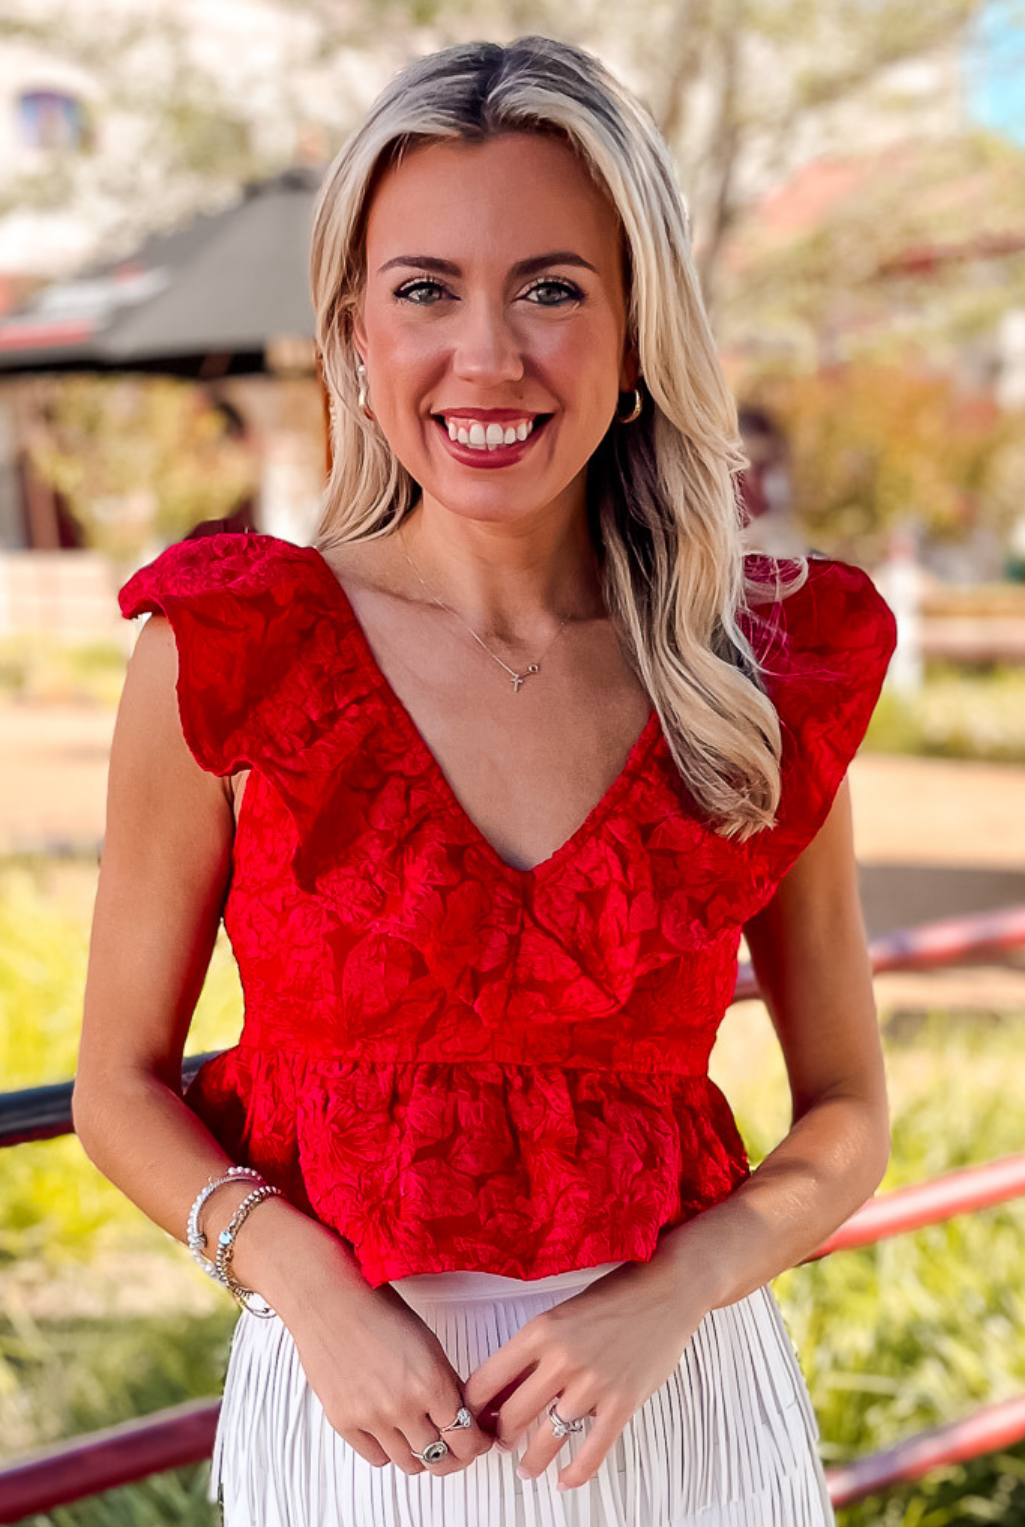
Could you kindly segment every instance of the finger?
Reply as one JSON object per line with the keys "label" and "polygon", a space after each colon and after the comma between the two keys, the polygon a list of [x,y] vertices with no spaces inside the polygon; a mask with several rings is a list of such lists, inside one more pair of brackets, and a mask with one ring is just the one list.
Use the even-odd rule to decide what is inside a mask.
{"label": "finger", "polygon": [[[419,1453],[423,1451],[431,1442],[443,1441],[449,1449],[447,1454],[442,1456],[439,1460],[421,1465],[430,1473],[441,1475],[451,1474],[465,1469],[477,1454],[462,1456],[453,1450],[450,1439],[453,1434],[449,1433],[439,1438],[439,1430],[426,1415],[415,1425],[411,1424],[405,1434],[411,1457],[413,1448]],[[419,1464],[421,1460],[413,1460]]]}
{"label": "finger", "polygon": [[376,1467],[383,1467],[390,1461],[389,1457],[373,1435],[363,1430],[354,1430],[339,1433],[343,1440],[370,1464]]}
{"label": "finger", "polygon": [[478,1410],[476,1418],[479,1426],[502,1447],[508,1449],[508,1444],[499,1438],[497,1434],[500,1413],[507,1401],[520,1385],[523,1375],[506,1385]]}
{"label": "finger", "polygon": [[486,1359],[462,1384],[464,1403],[477,1415],[500,1390],[512,1388],[525,1372],[532,1371],[537,1359],[525,1349],[528,1338],[524,1334],[527,1330],[526,1325]]}
{"label": "finger", "polygon": [[509,1448],[517,1448],[534,1422],[540,1417],[550,1429],[547,1413],[548,1406],[558,1397],[563,1380],[548,1371],[547,1376],[539,1369],[518,1386],[500,1408],[496,1421],[496,1439]]}
{"label": "finger", "polygon": [[530,1437],[518,1467],[528,1477],[534,1478],[544,1473],[551,1461],[566,1451],[570,1435],[575,1435],[579,1443],[583,1439],[583,1434],[579,1433],[557,1436],[549,1410],[554,1403],[560,1419],[569,1422],[583,1416],[585,1429],[593,1423],[585,1408],[586,1401],[582,1399],[574,1406],[572,1392],[568,1391],[561,1395],[550,1397],[535,1415],[540,1420],[537,1428]]}
{"label": "finger", "polygon": [[[579,1450],[562,1469],[558,1477],[558,1483],[567,1488],[578,1488],[593,1477],[623,1431],[633,1412],[620,1409],[600,1411],[591,1422],[585,1422],[586,1438]],[[564,1415],[560,1401],[559,1414]]]}
{"label": "finger", "polygon": [[437,1440],[437,1434],[429,1428],[426,1418],[422,1418],[418,1424],[411,1424],[412,1440],[402,1431],[396,1428],[381,1428],[377,1434],[378,1440],[392,1462],[405,1473],[411,1475],[419,1474],[429,1470],[437,1473],[444,1472],[444,1465],[448,1463],[447,1458],[438,1463],[427,1465],[412,1454],[422,1452],[429,1442]]}
{"label": "finger", "polygon": [[[464,1401],[457,1399],[455,1404],[444,1403],[432,1406],[428,1414],[428,1421],[434,1425],[438,1433],[447,1444],[452,1455],[465,1465],[488,1451],[493,1440],[474,1419],[469,1427],[453,1427],[452,1423],[460,1409],[469,1410]],[[439,1419],[443,1410],[444,1417]]]}

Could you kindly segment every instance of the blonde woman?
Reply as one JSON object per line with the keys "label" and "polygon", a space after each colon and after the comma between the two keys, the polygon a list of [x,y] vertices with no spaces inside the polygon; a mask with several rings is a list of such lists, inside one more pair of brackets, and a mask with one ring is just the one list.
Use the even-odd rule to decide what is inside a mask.
{"label": "blonde woman", "polygon": [[[585,51],[537,37],[455,47],[412,64],[388,86],[325,174],[312,234],[312,288],[332,421],[334,462],[314,545],[229,533],[169,547],[120,591],[125,617],[150,612],[130,663],[111,758],[108,823],[94,924],[75,1119],[88,1154],[152,1219],[183,1241],[244,1307],[233,1339],[211,1477],[229,1527],[637,1527],[807,1527],[832,1521],[808,1392],[769,1283],[813,1249],[874,1191],[888,1159],[887,1103],[855,872],[846,768],[867,726],[894,645],[894,619],[864,572],[842,561],[744,556],[735,481],[744,457],[692,267],[687,221],[667,150],[643,107]],[[732,994],[743,932],[782,1045],[793,1095],[793,1128],[753,1173],[727,1102],[707,1075],[708,1055]],[[178,1068],[221,915],[244,982],[245,1020],[238,1044],[204,1065],[183,1099]]]}

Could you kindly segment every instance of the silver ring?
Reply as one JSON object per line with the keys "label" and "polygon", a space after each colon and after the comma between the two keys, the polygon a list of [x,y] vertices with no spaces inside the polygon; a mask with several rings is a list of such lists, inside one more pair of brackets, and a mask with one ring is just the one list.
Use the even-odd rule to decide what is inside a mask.
{"label": "silver ring", "polygon": [[584,1424],[582,1418],[571,1421],[565,1421],[559,1415],[556,1408],[557,1402],[553,1402],[548,1411],[555,1436],[561,1438],[571,1433],[577,1433],[584,1430]]}
{"label": "silver ring", "polygon": [[455,1420],[447,1426],[442,1427],[438,1430],[445,1432],[449,1430],[466,1428],[472,1426],[473,1422],[473,1416],[469,1409],[461,1406],[457,1413]]}
{"label": "silver ring", "polygon": [[421,1453],[411,1449],[412,1455],[426,1465],[438,1462],[450,1452],[448,1445],[440,1437],[429,1443]]}

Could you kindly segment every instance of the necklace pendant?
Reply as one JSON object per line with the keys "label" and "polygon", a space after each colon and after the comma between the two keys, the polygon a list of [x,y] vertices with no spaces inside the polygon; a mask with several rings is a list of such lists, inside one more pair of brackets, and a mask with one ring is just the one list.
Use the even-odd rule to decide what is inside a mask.
{"label": "necklace pendant", "polygon": [[517,692],[524,682],[526,678],[539,672],[539,664],[532,664],[522,673],[516,673],[512,675],[512,682],[515,693]]}

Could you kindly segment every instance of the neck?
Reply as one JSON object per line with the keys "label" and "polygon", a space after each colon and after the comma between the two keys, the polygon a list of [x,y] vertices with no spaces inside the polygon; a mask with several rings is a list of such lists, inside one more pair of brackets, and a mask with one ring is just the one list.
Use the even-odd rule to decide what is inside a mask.
{"label": "neck", "polygon": [[407,569],[414,598],[438,598],[482,633],[512,639],[529,636],[561,619],[600,619],[605,614],[596,559],[583,509],[578,514],[558,513],[555,505],[533,522],[467,519],[425,498],[404,518],[399,535],[413,566]]}

